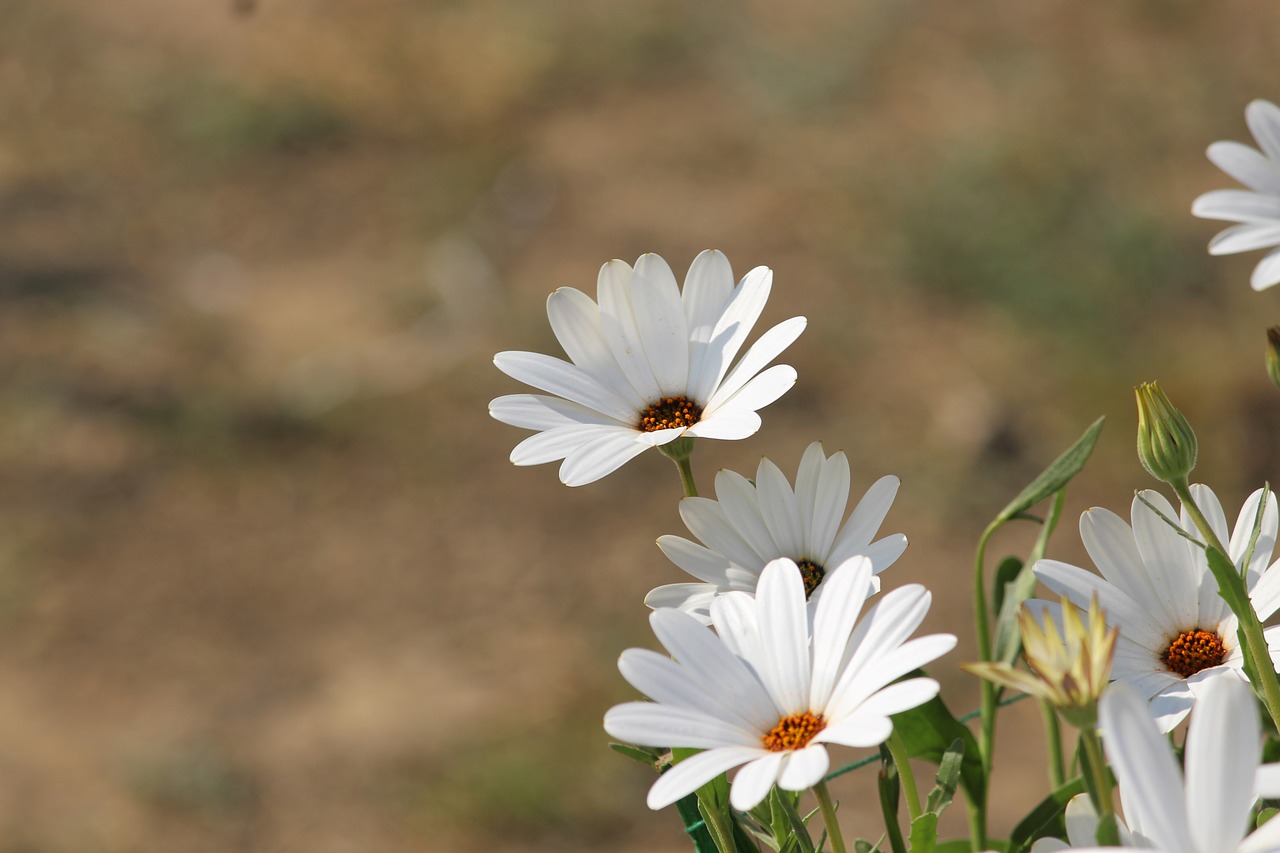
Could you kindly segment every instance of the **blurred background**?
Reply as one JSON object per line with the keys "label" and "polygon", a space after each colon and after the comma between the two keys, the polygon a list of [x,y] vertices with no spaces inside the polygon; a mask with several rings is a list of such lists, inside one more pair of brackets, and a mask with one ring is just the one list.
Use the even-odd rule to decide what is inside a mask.
{"label": "blurred background", "polygon": [[[811,326],[785,357],[801,377],[751,441],[703,444],[693,459],[704,491],[720,466],[749,473],[766,452],[791,476],[811,439],[850,455],[856,495],[886,472],[904,483],[882,533],[906,532],[913,545],[884,578],[886,587],[923,580],[936,592],[927,630],[960,633],[961,647],[934,670],[957,712],[976,707],[976,685],[954,665],[973,656],[967,589],[974,543],[985,522],[1099,414],[1109,418],[1093,462],[1073,487],[1053,556],[1086,564],[1073,519],[1095,503],[1127,515],[1133,489],[1153,485],[1133,456],[1132,385],[1157,377],[1201,433],[1200,478],[1215,485],[1232,515],[1249,490],[1280,473],[1280,399],[1261,366],[1265,326],[1280,321],[1280,295],[1248,291],[1254,255],[1210,259],[1204,245],[1219,226],[1189,216],[1197,193],[1233,185],[1202,154],[1213,139],[1250,141],[1242,113],[1251,98],[1280,99],[1275,63],[1280,5],[1182,0],[949,4],[904,0],[749,2],[534,0],[2,0],[0,17],[0,851],[687,851],[674,814],[646,811],[647,770],[609,752],[599,721],[607,706],[633,697],[614,667],[623,647],[653,644],[641,598],[653,586],[683,579],[651,543],[661,533],[682,533],[675,468],[653,453],[588,488],[561,487],[553,466],[516,470],[505,457],[526,433],[488,419],[487,400],[522,389],[490,364],[498,349],[556,352],[543,301],[559,285],[593,292],[600,263],[656,250],[681,274],[701,248],[724,249],[739,275],[762,263],[775,269],[774,295],[759,328],[804,313]],[[1044,792],[1037,712],[1017,705],[1000,730],[997,832]],[[877,831],[867,771],[840,781],[847,834]],[[993,555],[1027,546],[1017,532],[997,541]]]}

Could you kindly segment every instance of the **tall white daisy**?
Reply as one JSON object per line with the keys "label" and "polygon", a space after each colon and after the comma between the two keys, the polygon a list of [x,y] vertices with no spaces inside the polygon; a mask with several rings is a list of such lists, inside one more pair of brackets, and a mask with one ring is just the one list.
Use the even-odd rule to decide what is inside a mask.
{"label": "tall white daisy", "polygon": [[[1256,701],[1249,688],[1234,677],[1218,676],[1206,680],[1202,697],[1191,720],[1185,750],[1185,777],[1167,740],[1152,722],[1141,696],[1124,684],[1114,684],[1103,697],[1100,711],[1105,751],[1116,775],[1127,824],[1120,837],[1125,846],[1158,850],[1167,853],[1261,853],[1280,849],[1280,820],[1271,820],[1249,835],[1250,813],[1259,798],[1280,796],[1280,765],[1261,765],[1261,734]],[[1094,842],[1077,846],[1074,832],[1072,849],[1099,849]]]}
{"label": "tall white daisy", "polygon": [[883,743],[893,731],[890,716],[920,705],[938,694],[938,682],[924,677],[893,681],[952,649],[956,638],[941,634],[906,640],[927,614],[931,594],[920,585],[908,585],[886,594],[859,619],[859,613],[870,591],[872,564],[859,556],[833,571],[810,623],[800,572],[792,561],[779,558],[764,569],[755,597],[737,591],[718,597],[710,610],[719,637],[687,613],[666,607],[651,614],[651,626],[671,657],[647,650],[629,649],[619,659],[619,669],[628,682],[655,701],[620,704],[607,712],[603,726],[611,736],[640,745],[705,749],[673,766],[650,788],[649,808],[659,809],[690,793],[718,775],[741,765],[733,780],[729,801],[741,811],[759,804],[774,784],[791,791],[806,790],[821,781],[830,766],[826,744],[866,747]]}
{"label": "tall white daisy", "polygon": [[795,383],[795,369],[785,365],[767,366],[801,334],[806,318],[794,317],[768,330],[730,367],[763,309],[771,289],[772,271],[762,266],[751,270],[735,287],[732,269],[722,252],[707,249],[693,261],[681,290],[668,264],[656,254],[641,255],[634,268],[617,259],[605,264],[598,275],[597,303],[575,288],[559,288],[548,298],[547,309],[552,328],[569,361],[538,353],[509,351],[496,354],[495,365],[507,375],[547,393],[506,395],[490,402],[490,414],[501,422],[539,431],[516,446],[510,457],[516,465],[532,465],[563,459],[559,474],[565,485],[583,485],[603,477],[648,448],[667,444],[683,436],[722,439],[745,439],[760,429],[759,409],[775,401]]}
{"label": "tall white daisy", "polygon": [[[1243,656],[1237,641],[1237,620],[1220,595],[1202,547],[1177,533],[1161,516],[1176,522],[1180,519],[1163,495],[1147,490],[1134,499],[1131,512],[1133,528],[1109,510],[1094,508],[1081,515],[1081,539],[1102,576],[1055,560],[1039,560],[1033,570],[1042,583],[1083,610],[1095,593],[1110,625],[1119,627],[1111,679],[1127,683],[1149,700],[1150,711],[1163,732],[1173,729],[1190,711],[1205,680],[1225,670],[1243,678]],[[1229,556],[1246,575],[1251,598],[1261,620],[1280,609],[1280,571],[1267,567],[1275,546],[1280,520],[1274,495],[1268,495],[1259,536],[1249,549],[1263,490],[1258,490],[1247,500],[1230,532],[1220,502],[1208,486],[1192,485],[1192,495],[1222,542],[1228,542]],[[1280,627],[1265,632],[1273,660],[1280,661]],[[1198,532],[1184,510],[1179,523],[1189,536],[1199,541]],[[1027,603],[1033,609],[1057,612],[1059,604],[1041,601]]]}
{"label": "tall white daisy", "polygon": [[[1207,150],[1208,158],[1230,176],[1250,189],[1215,190],[1201,195],[1193,203],[1192,214],[1204,218],[1240,222],[1219,233],[1209,243],[1209,252],[1214,255],[1229,254],[1265,248],[1280,247],[1280,108],[1266,100],[1253,100],[1246,109],[1246,121],[1261,151],[1236,142],[1220,141],[1213,143]],[[1280,282],[1280,248],[1273,248],[1258,263],[1251,276],[1251,288],[1259,291]]]}
{"label": "tall white daisy", "polygon": [[873,541],[896,495],[900,480],[886,475],[875,482],[858,503],[847,522],[841,526],[850,491],[850,467],[843,451],[827,457],[819,441],[808,446],[799,467],[794,490],[778,467],[767,458],[760,461],[754,482],[732,471],[720,470],[715,481],[716,499],[684,498],[678,509],[687,527],[704,545],[672,534],[659,537],[658,544],[665,555],[681,568],[703,582],[664,585],[651,591],[644,602],[651,607],[677,607],[710,624],[710,605],[716,596],[735,590],[754,592],[764,566],[783,556],[795,562],[804,578],[806,598],[821,589],[828,570],[859,554],[869,557],[876,574],[891,565],[902,553],[908,541],[900,532]]}

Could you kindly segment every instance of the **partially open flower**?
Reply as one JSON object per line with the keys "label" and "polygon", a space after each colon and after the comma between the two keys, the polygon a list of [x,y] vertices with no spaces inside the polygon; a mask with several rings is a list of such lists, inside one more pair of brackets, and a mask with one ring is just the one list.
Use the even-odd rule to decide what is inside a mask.
{"label": "partially open flower", "polygon": [[1044,607],[1049,602],[1030,602],[1017,614],[1024,656],[1031,673],[1000,662],[965,664],[963,668],[978,676],[1006,687],[1022,691],[1042,699],[1057,709],[1070,724],[1079,727],[1094,726],[1097,716],[1097,703],[1108,682],[1119,628],[1108,628],[1095,595],[1083,620],[1079,610],[1064,597],[1057,608]]}

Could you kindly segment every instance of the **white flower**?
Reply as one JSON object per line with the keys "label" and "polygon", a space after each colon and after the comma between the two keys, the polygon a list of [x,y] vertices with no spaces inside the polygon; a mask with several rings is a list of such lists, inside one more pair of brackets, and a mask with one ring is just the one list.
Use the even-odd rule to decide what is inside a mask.
{"label": "white flower", "polygon": [[938,682],[928,678],[896,679],[949,651],[956,644],[953,635],[935,635],[906,640],[927,614],[931,594],[920,585],[909,585],[887,593],[859,620],[858,615],[871,590],[872,565],[865,557],[858,557],[832,571],[811,623],[799,572],[792,560],[775,560],[763,571],[755,597],[736,591],[717,598],[710,609],[719,637],[683,611],[666,608],[651,613],[651,627],[672,658],[649,650],[629,649],[619,659],[619,669],[628,682],[656,701],[625,703],[609,710],[603,725],[612,737],[641,745],[705,750],[672,766],[650,789],[647,805],[656,810],[690,793],[718,775],[743,764],[733,780],[729,801],[741,811],[759,804],[774,784],[791,791],[807,790],[824,778],[830,764],[825,744],[867,747],[883,743],[893,731],[890,716],[920,705],[938,694]]}
{"label": "white flower", "polygon": [[763,266],[751,270],[736,287],[728,260],[718,251],[706,250],[693,260],[681,291],[669,266],[656,254],[641,255],[634,269],[618,259],[605,264],[598,275],[598,304],[574,288],[559,288],[548,298],[547,309],[552,329],[570,360],[529,352],[500,352],[493,358],[497,367],[510,376],[551,395],[521,394],[500,397],[490,402],[490,414],[501,422],[539,431],[516,446],[510,457],[516,465],[532,465],[563,459],[559,474],[565,485],[584,485],[607,475],[649,447],[664,445],[682,436],[738,440],[754,434],[761,426],[757,410],[775,401],[795,383],[796,370],[784,364],[764,369],[799,336],[807,322],[802,316],[786,320],[764,334],[729,368],[761,313],[771,289],[772,271]]}
{"label": "white flower", "polygon": [[[1201,546],[1183,537],[1159,516],[1178,521],[1172,506],[1157,492],[1144,491],[1132,501],[1132,529],[1114,513],[1097,507],[1084,513],[1079,524],[1083,543],[1102,576],[1053,560],[1039,560],[1033,570],[1044,585],[1083,609],[1095,593],[1110,625],[1119,627],[1111,680],[1126,682],[1150,701],[1150,711],[1163,732],[1171,730],[1189,713],[1205,680],[1226,670],[1243,678],[1243,657],[1237,641],[1237,619],[1221,597]],[[1251,537],[1263,490],[1253,493],[1240,512],[1234,530],[1230,532],[1220,502],[1208,486],[1194,485],[1193,496],[1237,566],[1243,570],[1248,556],[1247,584],[1258,617],[1266,619],[1280,607],[1280,571],[1266,567],[1275,546],[1280,520],[1274,495],[1269,495],[1258,539],[1249,553]],[[1280,627],[1265,631],[1272,657],[1280,662]],[[1200,538],[1184,509],[1180,523],[1191,537]],[[1027,606],[1057,613],[1058,603],[1030,601]],[[1143,499],[1159,510],[1159,514],[1143,503]]]}
{"label": "white flower", "polygon": [[[1185,776],[1167,740],[1150,719],[1143,698],[1126,685],[1117,683],[1104,694],[1100,711],[1105,750],[1118,782],[1127,825],[1119,829],[1123,846],[1158,850],[1167,853],[1261,853],[1280,849],[1280,820],[1271,820],[1248,836],[1250,812],[1258,798],[1280,796],[1280,764],[1260,766],[1261,750],[1259,718],[1254,694],[1237,678],[1219,675],[1208,679],[1190,724],[1185,747]],[[1079,807],[1074,816],[1068,807],[1068,830],[1072,850],[1100,849],[1092,837],[1098,821],[1091,808]],[[1064,849],[1063,844],[1037,843],[1035,853]]]}
{"label": "white flower", "polygon": [[664,585],[651,591],[644,602],[651,607],[678,607],[710,625],[710,604],[715,597],[731,590],[754,592],[764,565],[783,556],[797,563],[805,580],[806,598],[825,587],[822,581],[828,570],[859,554],[870,558],[875,574],[890,566],[907,546],[906,536],[897,533],[872,542],[893,501],[900,481],[888,475],[874,483],[855,508],[845,526],[841,526],[850,491],[850,468],[843,451],[826,458],[819,441],[805,449],[793,489],[775,463],[762,458],[754,482],[728,469],[718,472],[715,483],[716,500],[694,497],[681,500],[679,511],[687,527],[705,546],[674,535],[660,536],[657,544],[673,563],[703,582]]}
{"label": "white flower", "polygon": [[[1193,202],[1192,214],[1204,218],[1240,222],[1218,234],[1209,243],[1209,252],[1214,255],[1227,254],[1280,246],[1280,108],[1265,100],[1253,100],[1246,109],[1246,121],[1261,151],[1236,142],[1224,141],[1214,142],[1207,150],[1208,158],[1230,176],[1250,189],[1246,190],[1232,189],[1211,191],[1200,196]],[[1280,248],[1274,248],[1259,261],[1251,276],[1251,288],[1259,291],[1280,282]]]}

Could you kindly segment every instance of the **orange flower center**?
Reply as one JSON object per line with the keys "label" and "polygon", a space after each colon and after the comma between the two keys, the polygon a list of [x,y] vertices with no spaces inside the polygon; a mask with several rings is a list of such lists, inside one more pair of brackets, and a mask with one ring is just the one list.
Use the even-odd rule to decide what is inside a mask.
{"label": "orange flower center", "polygon": [[1164,664],[1172,671],[1185,678],[1203,670],[1221,664],[1228,653],[1221,638],[1217,633],[1195,628],[1181,633],[1171,643],[1164,655]]}
{"label": "orange flower center", "polygon": [[641,414],[638,429],[649,432],[678,427],[690,427],[699,422],[703,411],[701,406],[681,394],[680,396],[666,397],[651,405]]}
{"label": "orange flower center", "polygon": [[796,563],[804,582],[805,596],[809,598],[825,576],[825,570],[821,565],[804,558]]}
{"label": "orange flower center", "polygon": [[807,745],[811,739],[825,728],[826,722],[822,715],[807,711],[783,717],[763,738],[764,749],[775,752],[800,749]]}

